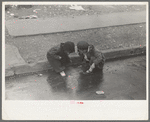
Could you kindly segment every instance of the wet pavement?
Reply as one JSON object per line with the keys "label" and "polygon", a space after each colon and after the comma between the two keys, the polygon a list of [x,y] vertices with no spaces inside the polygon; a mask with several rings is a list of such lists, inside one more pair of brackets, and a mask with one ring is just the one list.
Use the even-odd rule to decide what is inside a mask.
{"label": "wet pavement", "polygon": [[[52,71],[45,71],[32,74],[20,75],[12,77],[6,78],[5,83],[5,99],[8,100],[145,100],[146,98],[146,56],[139,56],[125,59],[111,60],[113,61],[106,62],[104,67],[103,72],[99,71],[95,71],[95,73],[86,75],[82,74],[82,69],[86,67],[77,66],[69,67],[65,71],[67,75],[66,77],[62,77],[58,74]],[[96,94],[96,91],[103,91],[105,95],[100,95]],[[37,75],[42,73],[42,76]]]}

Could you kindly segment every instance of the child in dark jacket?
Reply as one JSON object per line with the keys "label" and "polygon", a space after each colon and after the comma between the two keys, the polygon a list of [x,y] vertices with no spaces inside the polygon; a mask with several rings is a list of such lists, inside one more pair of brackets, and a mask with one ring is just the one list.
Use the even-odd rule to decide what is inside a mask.
{"label": "child in dark jacket", "polygon": [[61,76],[66,76],[66,75],[64,71],[65,70],[65,66],[69,63],[70,63],[70,59],[68,55],[71,53],[75,52],[75,46],[73,42],[67,41],[69,42],[62,43],[56,46],[51,48],[47,53],[47,58],[50,64],[55,71],[61,74]]}
{"label": "child in dark jacket", "polygon": [[84,60],[89,63],[90,67],[86,72],[86,73],[90,73],[94,70],[93,69],[97,68],[101,70],[102,70],[105,62],[105,58],[103,54],[99,51],[95,49],[93,45],[91,45],[84,41],[80,41],[82,42],[78,42],[77,46],[79,54],[83,62]]}

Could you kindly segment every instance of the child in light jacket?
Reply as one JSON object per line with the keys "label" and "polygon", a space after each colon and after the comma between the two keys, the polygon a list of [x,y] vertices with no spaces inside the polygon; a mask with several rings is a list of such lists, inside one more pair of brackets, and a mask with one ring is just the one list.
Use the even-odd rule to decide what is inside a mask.
{"label": "child in light jacket", "polygon": [[64,71],[67,64],[70,63],[71,60],[70,59],[68,55],[71,53],[75,52],[75,46],[73,42],[67,41],[69,42],[62,43],[51,48],[47,53],[47,58],[50,64],[55,71],[56,72],[61,74],[61,76],[66,76],[65,72]]}
{"label": "child in light jacket", "polygon": [[95,49],[93,45],[91,45],[84,41],[80,41],[82,42],[78,42],[77,46],[79,54],[82,60],[84,60],[89,63],[90,68],[84,73],[91,73],[94,69],[98,69],[103,70],[103,67],[105,62],[105,58],[102,52],[99,51]]}

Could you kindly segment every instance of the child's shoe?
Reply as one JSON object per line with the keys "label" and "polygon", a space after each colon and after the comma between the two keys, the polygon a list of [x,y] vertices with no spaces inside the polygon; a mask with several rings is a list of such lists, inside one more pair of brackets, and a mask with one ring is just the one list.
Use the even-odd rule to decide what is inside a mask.
{"label": "child's shoe", "polygon": [[66,76],[65,72],[63,71],[59,73],[62,75],[60,76],[64,76],[62,77]]}
{"label": "child's shoe", "polygon": [[85,72],[83,72],[84,75],[89,74],[91,74],[93,72],[88,70]]}

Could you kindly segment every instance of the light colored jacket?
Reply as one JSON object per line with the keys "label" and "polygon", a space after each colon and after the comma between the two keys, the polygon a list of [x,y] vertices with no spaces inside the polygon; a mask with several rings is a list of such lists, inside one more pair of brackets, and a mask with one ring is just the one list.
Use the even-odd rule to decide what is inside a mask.
{"label": "light colored jacket", "polygon": [[95,49],[93,45],[90,45],[88,49],[87,56],[87,58],[90,62],[90,64],[95,63],[95,65],[98,65],[100,63],[104,63],[105,62],[105,58],[103,54],[103,53],[96,49]]}

